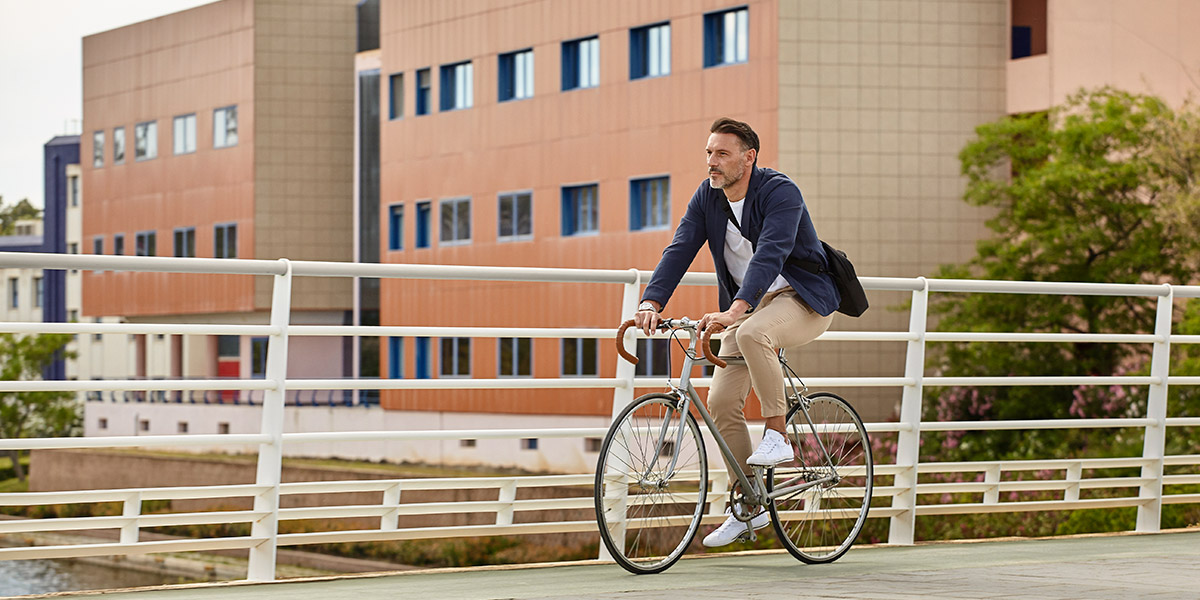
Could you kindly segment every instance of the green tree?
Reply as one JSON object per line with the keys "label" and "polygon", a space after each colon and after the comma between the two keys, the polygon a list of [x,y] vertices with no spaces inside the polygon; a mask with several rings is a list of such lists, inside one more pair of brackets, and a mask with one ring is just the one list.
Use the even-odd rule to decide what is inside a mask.
{"label": "green tree", "polygon": [[[1184,283],[1195,281],[1200,248],[1197,173],[1200,162],[1200,126],[1190,105],[1176,112],[1158,98],[1106,88],[1080,92],[1047,113],[1010,116],[976,128],[977,137],[959,154],[967,181],[966,202],[995,211],[987,225],[996,235],[977,244],[977,256],[964,264],[943,266],[938,277],[1061,282]],[[936,296],[930,308],[943,331],[1124,333],[1153,331],[1156,298],[981,294]],[[1056,375],[1108,375],[1143,371],[1150,352],[1147,346],[1094,343],[950,343],[933,345],[932,368],[939,374],[951,376]],[[927,417],[955,420],[1136,416],[1144,412],[1144,393],[1134,389],[1083,387],[934,388],[926,397]],[[925,449],[944,458],[1014,458],[1049,455],[1088,447],[1088,435],[1104,435],[1104,449],[1092,444],[1092,452],[1117,452],[1141,440],[1140,434],[1120,438],[1123,433],[1047,430],[960,434],[952,432]]]}
{"label": "green tree", "polygon": [[[77,434],[81,423],[80,410],[73,394],[55,391],[33,392],[0,392],[0,437],[7,438],[36,437],[57,437]],[[63,334],[48,334],[23,336],[7,333],[0,335],[0,380],[11,381],[23,381],[40,379],[43,370],[58,358],[74,358],[74,353],[64,350],[72,336]],[[9,451],[14,471],[20,481],[25,481],[25,473],[20,461],[20,450]]]}
{"label": "green tree", "polygon": [[14,233],[16,221],[24,219],[35,219],[41,217],[42,211],[31,204],[28,199],[23,199],[11,206],[7,206],[3,205],[3,199],[0,195],[0,235],[10,235]]}

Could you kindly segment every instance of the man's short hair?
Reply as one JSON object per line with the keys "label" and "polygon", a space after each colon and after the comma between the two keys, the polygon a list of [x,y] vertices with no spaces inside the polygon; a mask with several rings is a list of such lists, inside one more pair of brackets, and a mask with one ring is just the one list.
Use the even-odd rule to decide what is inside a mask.
{"label": "man's short hair", "polygon": [[735,135],[740,141],[744,151],[751,149],[759,152],[759,138],[749,124],[726,117],[722,117],[714,121],[710,129],[710,133],[725,133]]}

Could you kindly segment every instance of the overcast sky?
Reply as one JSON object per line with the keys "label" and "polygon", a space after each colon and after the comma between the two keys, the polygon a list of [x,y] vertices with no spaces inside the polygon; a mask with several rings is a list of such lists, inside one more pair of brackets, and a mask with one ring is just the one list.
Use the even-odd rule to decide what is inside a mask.
{"label": "overcast sky", "polygon": [[82,115],[81,70],[81,39],[85,36],[209,3],[214,0],[0,0],[0,194],[7,206],[27,197],[37,206],[43,206],[43,145],[56,135],[80,133]]}

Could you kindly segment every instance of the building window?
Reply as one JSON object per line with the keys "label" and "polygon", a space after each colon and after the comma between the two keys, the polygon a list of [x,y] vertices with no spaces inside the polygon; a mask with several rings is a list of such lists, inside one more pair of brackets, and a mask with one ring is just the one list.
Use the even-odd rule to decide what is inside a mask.
{"label": "building window", "polygon": [[146,232],[138,232],[135,236],[135,256],[157,256],[156,247],[156,232],[152,231]]}
{"label": "building window", "polygon": [[238,142],[238,121],[237,106],[222,107],[214,110],[213,125],[213,148],[220,148],[236,146]]}
{"label": "building window", "polygon": [[158,146],[157,135],[157,125],[156,121],[140,123],[135,126],[135,160],[139,161],[152,159],[156,158]]}
{"label": "building window", "polygon": [[520,446],[522,450],[538,450],[538,438],[525,438],[520,440]]}
{"label": "building window", "polygon": [[141,419],[143,420],[139,420],[139,430],[143,432],[148,432],[150,429],[150,421],[146,419]]}
{"label": "building window", "polygon": [[71,207],[79,207],[80,178],[77,176],[73,176],[69,178],[68,192],[69,196],[69,203]]}
{"label": "building window", "polygon": [[67,252],[70,254],[79,254],[79,244],[76,242],[72,242],[67,244]]}
{"label": "building window", "polygon": [[182,434],[188,433],[188,423],[184,421],[179,421],[177,424],[177,433]]}
{"label": "building window", "polygon": [[388,377],[392,379],[398,379],[403,378],[403,337],[388,337]]}
{"label": "building window", "polygon": [[388,235],[388,246],[389,250],[403,250],[403,205],[389,205],[389,213],[388,222],[389,226]]}
{"label": "building window", "polygon": [[195,227],[179,228],[174,230],[174,257],[195,257]]}
{"label": "building window", "polygon": [[630,31],[630,79],[661,76],[669,74],[671,58],[670,47],[670,24],[665,23],[635,28]]}
{"label": "building window", "polygon": [[218,434],[230,434],[230,424],[227,422],[219,422],[217,429]]}
{"label": "building window", "polygon": [[473,104],[473,69],[471,61],[441,66],[440,109],[444,111],[470,108]]}
{"label": "building window", "polygon": [[9,306],[14,309],[19,307],[19,278],[9,278],[9,293],[10,301]]}
{"label": "building window", "polygon": [[598,231],[598,186],[594,184],[578,186],[562,187],[562,230],[564,236],[568,236],[586,233],[593,233]]}
{"label": "building window", "polygon": [[113,254],[119,256],[125,254],[124,249],[124,234],[115,234],[113,240],[114,238],[114,245]]}
{"label": "building window", "polygon": [[600,451],[602,444],[602,438],[592,437],[584,438],[585,452],[593,453],[597,453]]}
{"label": "building window", "polygon": [[630,206],[630,230],[635,231],[646,229],[666,228],[669,224],[670,201],[669,194],[669,177],[658,177],[657,178],[637,179],[631,181]]}
{"label": "building window", "polygon": [[431,228],[431,201],[424,201],[416,203],[416,235],[415,246],[418,248],[428,248],[431,244],[430,228]]}
{"label": "building window", "polygon": [[460,439],[460,447],[468,448],[472,448],[477,447],[477,439]]}
{"label": "building window", "polygon": [[744,7],[704,15],[704,66],[708,67],[746,62],[748,58],[748,9]]}
{"label": "building window", "polygon": [[126,140],[124,127],[116,127],[113,131],[113,160],[114,164],[123,164],[125,160],[125,156]]}
{"label": "building window", "polygon": [[576,377],[595,377],[598,372],[597,367],[599,363],[596,352],[596,338],[562,338],[562,375]]}
{"label": "building window", "polygon": [[388,111],[389,119],[397,119],[403,116],[403,73],[396,73],[389,76],[389,96]]}
{"label": "building window", "polygon": [[440,243],[469,242],[471,235],[470,218],[471,214],[469,197],[460,199],[442,200],[440,204]]}
{"label": "building window", "polygon": [[[93,339],[92,337],[93,342],[99,342],[103,341],[103,334],[98,333],[93,335]],[[93,318],[93,323],[98,324],[102,322],[100,317]]]}
{"label": "building window", "polygon": [[174,154],[178,155],[181,154],[193,153],[196,149],[196,114],[190,114],[174,117],[173,140]]}
{"label": "building window", "polygon": [[415,341],[416,353],[415,357],[416,375],[416,379],[430,379],[432,376],[430,342],[430,338],[426,337],[418,337]]}
{"label": "building window", "polygon": [[429,68],[417,70],[417,83],[415,104],[415,115],[424,115],[429,114],[430,110],[431,80],[431,72]]}
{"label": "building window", "polygon": [[214,227],[214,258],[237,258],[237,225],[232,223],[230,224],[219,224]]}
{"label": "building window", "polygon": [[441,338],[441,355],[440,374],[445,377],[451,377],[470,376],[470,338]]}
{"label": "building window", "polygon": [[563,91],[581,88],[597,87],[599,79],[599,37],[591,37],[562,43],[562,87]]}
{"label": "building window", "polygon": [[100,255],[104,254],[104,240],[103,236],[97,236],[93,238],[93,255]]}
{"label": "building window", "polygon": [[531,48],[519,51],[499,55],[499,101],[504,101],[529,98],[533,96],[534,85],[533,52]]}
{"label": "building window", "polygon": [[79,322],[78,313],[78,309],[73,309],[68,311],[68,322],[75,323]]}
{"label": "building window", "polygon": [[104,131],[95,131],[93,134],[93,167],[98,168],[103,167],[104,161],[104,153],[105,135]]}
{"label": "building window", "polygon": [[532,377],[532,338],[501,338],[498,340],[499,346],[499,361],[498,376],[503,377]]}
{"label": "building window", "polygon": [[669,340],[665,339],[637,339],[636,356],[640,359],[635,368],[635,376],[669,376],[670,363],[669,356]]}
{"label": "building window", "polygon": [[105,431],[108,427],[108,418],[98,418],[98,428]]}
{"label": "building window", "polygon": [[532,237],[532,213],[531,194],[527,192],[505,194],[499,195],[499,226],[498,237],[502,240],[528,239]]}
{"label": "building window", "polygon": [[251,378],[265,378],[267,367],[267,360],[269,341],[269,337],[254,337],[250,339]]}
{"label": "building window", "polygon": [[36,308],[41,308],[44,304],[44,279],[41,277],[35,277],[33,280],[33,296],[34,302],[33,306]]}

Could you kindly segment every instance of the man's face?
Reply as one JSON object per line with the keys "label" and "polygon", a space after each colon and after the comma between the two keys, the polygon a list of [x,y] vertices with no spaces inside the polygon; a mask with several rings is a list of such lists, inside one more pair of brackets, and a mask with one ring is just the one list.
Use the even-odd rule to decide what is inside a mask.
{"label": "man's face", "polygon": [[738,137],[730,133],[711,133],[706,148],[707,162],[710,184],[714,189],[722,189],[736,184],[745,174],[748,167],[753,164],[752,150],[744,150]]}

